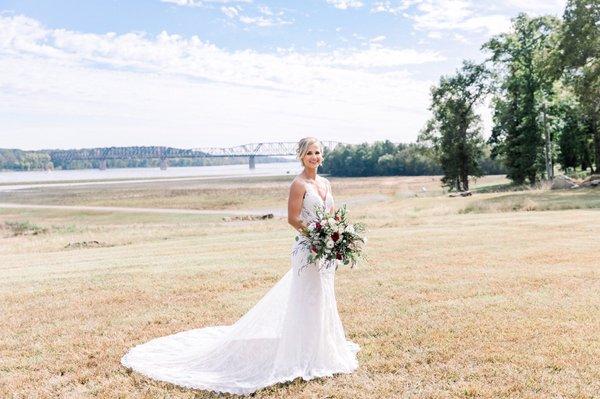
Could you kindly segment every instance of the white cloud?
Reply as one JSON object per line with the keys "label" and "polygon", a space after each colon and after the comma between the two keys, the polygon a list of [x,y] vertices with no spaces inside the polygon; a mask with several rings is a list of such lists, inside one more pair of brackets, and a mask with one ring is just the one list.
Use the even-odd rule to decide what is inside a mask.
{"label": "white cloud", "polygon": [[470,7],[470,2],[465,0],[428,0],[419,4],[417,8],[419,12],[412,17],[417,29],[433,29],[437,27],[439,29],[452,29],[458,24],[462,23],[466,18],[471,16],[473,12]]}
{"label": "white cloud", "polygon": [[174,4],[180,6],[184,6],[197,7],[202,5],[202,2],[198,0],[161,0],[161,2]]}
{"label": "white cloud", "polygon": [[388,0],[384,1],[378,1],[374,2],[372,6],[370,11],[373,13],[388,13],[394,15],[398,15],[402,13],[402,11],[406,10],[412,5],[420,2],[420,0],[403,0],[397,4],[397,2],[393,3]]}
{"label": "white cloud", "polygon": [[256,16],[252,17],[244,15],[239,16],[239,21],[245,24],[251,25],[255,25],[259,27],[267,27],[288,25],[292,24],[292,21],[282,19],[278,17],[274,18],[263,16]]}
{"label": "white cloud", "polygon": [[336,8],[344,10],[354,8],[359,8],[363,7],[364,4],[359,0],[326,0],[328,4],[332,5]]}
{"label": "white cloud", "polygon": [[258,7],[261,15],[255,16],[243,15],[241,14],[242,8],[239,6],[222,6],[221,10],[225,15],[231,19],[236,19],[246,25],[254,25],[258,27],[268,27],[288,25],[292,24],[292,21],[282,18],[283,12],[278,13],[276,17],[269,7],[263,6]]}
{"label": "white cloud", "polygon": [[273,13],[269,7],[263,5],[259,7],[260,12],[264,15],[271,16],[273,15]]}
{"label": "white cloud", "polygon": [[441,32],[437,31],[430,31],[429,33],[428,31],[427,37],[433,39],[437,40],[442,38],[442,36]]}
{"label": "white cloud", "polygon": [[458,29],[466,31],[482,31],[487,32],[488,35],[495,35],[509,30],[511,25],[510,17],[503,15],[484,15],[482,16],[477,16],[469,18],[463,21],[457,27]]}
{"label": "white cloud", "polygon": [[504,4],[516,10],[526,12],[533,15],[550,14],[561,16],[566,6],[567,0],[529,0],[525,1],[519,0],[504,0]]}
{"label": "white cloud", "polygon": [[235,18],[239,13],[238,9],[236,7],[230,6],[223,6],[222,5],[221,10],[224,14],[230,18]]}
{"label": "white cloud", "polygon": [[470,42],[466,37],[458,33],[453,33],[453,35],[452,36],[455,41],[465,44],[469,44]]}
{"label": "white cloud", "polygon": [[507,31],[511,24],[510,19],[520,12],[526,12],[532,15],[547,14],[561,15],[567,0],[537,0],[525,1],[517,0],[491,1],[455,0],[415,0],[400,6],[409,6],[404,8],[395,7],[388,1],[376,3],[372,10],[374,12],[389,12],[397,15],[401,10],[408,10],[401,15],[413,21],[413,26],[416,30],[431,32],[434,36],[443,30],[473,34],[478,33],[480,40],[485,40],[486,37]]}
{"label": "white cloud", "polygon": [[46,29],[38,21],[22,16],[0,17],[0,100],[3,123],[0,127],[0,137],[12,146],[28,148],[105,145],[140,145],[145,144],[191,146],[236,144],[243,140],[294,140],[309,133],[326,138],[356,142],[368,139],[388,138],[399,141],[414,140],[427,117],[430,81],[415,79],[407,69],[411,66],[442,61],[444,57],[435,51],[370,47],[364,50],[342,50],[312,53],[302,53],[292,50],[281,50],[276,53],[262,53],[251,50],[225,51],[194,36],[187,38],[162,32],[154,38],[141,33],[114,34],[89,34],[60,29]]}
{"label": "white cloud", "polygon": [[376,43],[384,41],[386,38],[386,36],[382,35],[375,37],[370,40],[372,43]]}
{"label": "white cloud", "polygon": [[366,37],[356,33],[353,33],[352,36],[356,39],[360,41],[366,41],[367,39]]}
{"label": "white cloud", "polygon": [[474,3],[468,0],[424,0],[417,3],[415,11],[407,13],[406,17],[412,20],[414,28],[418,30],[433,31],[434,36],[442,30],[457,31],[461,31],[473,33],[477,32],[485,36],[490,36],[507,30],[510,26],[510,16],[499,12],[490,14],[489,7],[484,3]]}
{"label": "white cloud", "polygon": [[239,3],[251,3],[253,0],[160,0],[161,2],[174,4],[180,6],[196,7],[200,7],[207,4],[216,3],[220,4]]}

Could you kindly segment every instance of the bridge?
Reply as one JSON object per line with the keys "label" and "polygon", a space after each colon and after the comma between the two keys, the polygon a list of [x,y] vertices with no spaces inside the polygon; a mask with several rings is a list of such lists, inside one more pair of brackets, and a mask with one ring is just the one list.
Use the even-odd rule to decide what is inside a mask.
{"label": "bridge", "polygon": [[[258,155],[262,157],[273,156],[285,156],[296,155],[297,142],[266,142],[262,143],[253,143],[230,147],[210,147],[187,149],[182,149],[170,147],[116,147],[70,150],[52,150],[48,152],[53,161],[94,160],[100,160],[100,169],[107,169],[107,160],[122,159],[160,159],[160,168],[164,170],[168,165],[168,159],[181,158],[237,157],[247,157],[250,169],[255,169],[255,159]],[[343,143],[332,141],[321,141],[322,145],[328,150],[332,150],[338,145]]]}

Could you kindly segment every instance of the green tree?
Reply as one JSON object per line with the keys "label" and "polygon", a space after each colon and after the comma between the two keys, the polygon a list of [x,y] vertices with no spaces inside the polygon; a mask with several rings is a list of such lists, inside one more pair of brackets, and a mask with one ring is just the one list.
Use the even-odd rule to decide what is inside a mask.
{"label": "green tree", "polygon": [[321,171],[334,176],[373,176],[382,175],[386,176],[397,175],[437,175],[442,171],[432,158],[428,156],[427,149],[421,145],[415,143],[405,144],[395,144],[386,140],[369,144],[365,143],[357,145],[341,145],[326,154]]}
{"label": "green tree", "polygon": [[558,149],[557,158],[562,170],[566,171],[572,169],[580,168],[585,171],[591,166],[592,162],[593,145],[592,138],[590,134],[583,108],[579,102],[577,97],[570,86],[561,86],[551,106],[552,113],[555,114],[556,128],[558,139]]}
{"label": "green tree", "polygon": [[459,190],[469,190],[469,176],[481,176],[482,172],[478,163],[483,153],[483,139],[481,133],[480,117],[476,114],[474,108],[485,96],[488,92],[487,80],[489,76],[489,72],[483,64],[478,64],[468,61],[463,61],[463,66],[455,75],[441,78],[438,86],[434,86],[431,91],[432,101],[430,108],[434,116],[427,123],[419,137],[419,141],[429,143],[444,172],[442,180],[445,186]]}
{"label": "green tree", "polygon": [[560,21],[555,18],[547,16],[532,18],[520,13],[512,22],[512,31],[494,37],[481,47],[491,52],[490,61],[494,64],[499,83],[494,86],[495,94],[492,102],[494,109],[494,124],[489,142],[494,148],[494,155],[503,155],[508,171],[507,176],[516,183],[521,184],[527,179],[533,185],[544,172],[548,173],[552,158],[550,133],[546,124],[547,108],[548,101],[553,95],[553,86],[559,74],[556,59],[558,32]]}
{"label": "green tree", "polygon": [[569,0],[563,15],[563,27],[561,33],[560,49],[562,54],[561,60],[566,79],[573,87],[583,111],[586,126],[593,144],[593,152],[596,171],[600,171],[600,57],[600,2],[596,0]]}

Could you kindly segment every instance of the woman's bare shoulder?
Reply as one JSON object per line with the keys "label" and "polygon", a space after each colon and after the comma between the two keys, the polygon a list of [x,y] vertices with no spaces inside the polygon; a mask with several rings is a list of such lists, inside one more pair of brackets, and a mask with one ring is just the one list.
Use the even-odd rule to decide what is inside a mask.
{"label": "woman's bare shoulder", "polygon": [[290,191],[304,191],[305,189],[305,180],[298,176],[296,176],[292,182],[290,186]]}

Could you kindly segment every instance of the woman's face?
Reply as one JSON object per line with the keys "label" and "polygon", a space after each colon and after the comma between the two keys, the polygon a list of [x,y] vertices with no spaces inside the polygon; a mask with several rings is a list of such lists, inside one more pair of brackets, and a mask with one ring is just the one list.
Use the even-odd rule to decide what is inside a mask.
{"label": "woman's face", "polygon": [[317,144],[311,144],[308,149],[307,153],[302,159],[303,164],[305,168],[312,169],[316,169],[321,164],[323,160],[321,147]]}

